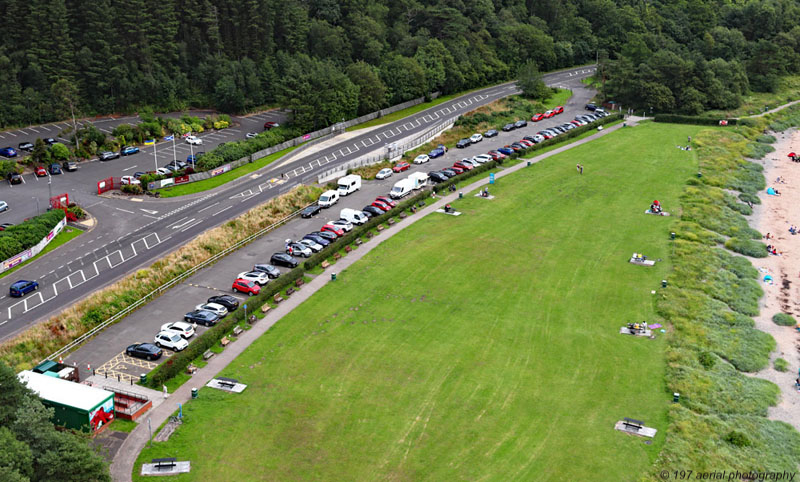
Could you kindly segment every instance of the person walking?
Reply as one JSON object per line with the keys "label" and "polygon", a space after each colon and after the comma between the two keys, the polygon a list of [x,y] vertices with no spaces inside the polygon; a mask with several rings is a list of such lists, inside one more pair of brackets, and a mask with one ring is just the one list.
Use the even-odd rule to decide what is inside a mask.
{"label": "person walking", "polygon": [[576,169],[580,175],[581,174],[583,173],[583,167],[579,162],[576,166]]}

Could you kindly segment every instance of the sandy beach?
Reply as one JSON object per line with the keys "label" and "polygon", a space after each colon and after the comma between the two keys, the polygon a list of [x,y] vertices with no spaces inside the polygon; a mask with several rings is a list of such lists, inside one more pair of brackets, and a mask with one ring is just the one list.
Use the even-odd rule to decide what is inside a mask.
{"label": "sandy beach", "polygon": [[[760,193],[761,205],[754,206],[754,213],[749,219],[752,227],[759,230],[763,235],[770,234],[770,240],[764,239],[765,244],[775,246],[780,255],[752,260],[754,266],[760,270],[759,278],[765,294],[760,303],[760,315],[754,319],[757,328],[772,335],[777,343],[777,348],[770,356],[770,366],[754,375],[772,381],[780,387],[782,395],[778,405],[769,409],[769,418],[786,422],[800,430],[800,393],[794,387],[800,365],[800,334],[795,328],[776,325],[771,318],[775,313],[784,312],[800,319],[800,234],[794,236],[788,231],[791,225],[800,226],[800,163],[793,162],[787,157],[788,153],[800,148],[800,131],[794,129],[775,135],[779,139],[774,145],[776,151],[768,155],[761,161],[768,187],[772,187],[780,191],[780,196]],[[789,364],[788,372],[780,372],[774,369],[773,363],[776,358],[784,358]],[[774,280],[772,284],[763,281],[764,275],[771,275]]]}

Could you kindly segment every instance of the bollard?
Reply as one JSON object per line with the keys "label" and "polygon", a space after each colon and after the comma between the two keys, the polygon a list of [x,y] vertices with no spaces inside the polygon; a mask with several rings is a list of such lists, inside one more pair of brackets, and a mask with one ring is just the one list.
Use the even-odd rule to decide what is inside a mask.
{"label": "bollard", "polygon": [[661,283],[662,284],[662,288],[666,288],[667,286],[667,280],[662,280]]}
{"label": "bollard", "polygon": [[140,383],[142,384],[146,384],[147,380],[147,374],[140,374]]}
{"label": "bollard", "polygon": [[676,233],[675,232],[671,232],[670,235],[670,236],[673,241],[676,237]]}
{"label": "bollard", "polygon": [[336,281],[337,277],[336,273],[334,272],[332,273],[331,274],[331,281]]}
{"label": "bollard", "polygon": [[673,394],[673,403],[678,403],[680,399],[680,394],[676,392],[674,393]]}
{"label": "bollard", "polygon": [[193,399],[197,399],[198,397],[198,389],[196,388],[192,388],[191,393],[191,398]]}

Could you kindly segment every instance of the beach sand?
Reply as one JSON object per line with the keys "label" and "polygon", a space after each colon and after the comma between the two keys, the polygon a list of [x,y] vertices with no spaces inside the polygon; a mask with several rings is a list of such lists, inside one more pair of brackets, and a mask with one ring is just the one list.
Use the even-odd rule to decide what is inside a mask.
{"label": "beach sand", "polygon": [[[750,225],[765,235],[769,233],[775,239],[763,240],[767,245],[775,245],[781,255],[751,260],[754,266],[759,269],[759,279],[765,293],[760,304],[760,315],[755,318],[756,327],[774,337],[778,348],[771,354],[769,366],[754,375],[770,381],[781,387],[781,398],[777,406],[769,409],[769,419],[787,422],[800,431],[800,392],[793,387],[800,368],[800,334],[795,328],[776,325],[771,318],[775,313],[784,312],[800,319],[800,242],[800,234],[792,236],[788,230],[791,225],[800,226],[800,163],[793,162],[787,157],[788,153],[800,148],[800,131],[792,129],[783,133],[777,133],[776,151],[757,162],[762,163],[768,187],[774,187],[780,192],[780,196],[768,195],[764,192],[758,194],[763,204],[754,206],[754,214],[749,217]],[[773,362],[778,357],[785,359],[789,365],[788,371],[780,372],[774,369]],[[762,281],[767,273],[773,277],[773,285]],[[786,182],[780,183],[776,181],[780,176]]]}

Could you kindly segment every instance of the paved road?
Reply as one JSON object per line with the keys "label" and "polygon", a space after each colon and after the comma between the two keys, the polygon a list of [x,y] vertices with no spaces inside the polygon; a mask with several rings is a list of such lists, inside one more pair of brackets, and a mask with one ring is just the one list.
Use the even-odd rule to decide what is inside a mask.
{"label": "paved road", "polygon": [[[297,159],[286,166],[269,166],[243,181],[186,199],[146,199],[141,202],[107,199],[88,194],[89,200],[80,200],[99,220],[99,227],[78,239],[78,243],[61,248],[15,273],[13,279],[37,279],[42,289],[21,300],[0,296],[0,339],[6,338],[63,309],[67,306],[182,245],[204,231],[244,212],[291,188],[299,183],[313,181],[318,172],[368,153],[367,140],[379,134],[385,140],[402,138],[435,124],[435,118],[449,118],[515,92],[513,85],[505,84],[474,92],[388,125],[380,133],[370,132],[331,147],[319,153]],[[580,82],[581,78],[591,74],[590,68],[547,74],[544,79],[551,85],[559,85],[572,88],[575,93],[560,119],[570,120],[591,95]],[[526,128],[506,135],[510,139],[516,139],[557,122],[553,119],[547,123],[531,124]],[[476,154],[509,142],[502,137],[472,147]],[[283,171],[289,174],[285,183],[278,179]],[[383,149],[383,143],[374,145],[374,151]],[[330,157],[349,148],[349,153]],[[451,163],[456,149],[446,160]],[[473,151],[469,150],[458,152],[465,155]]]}

